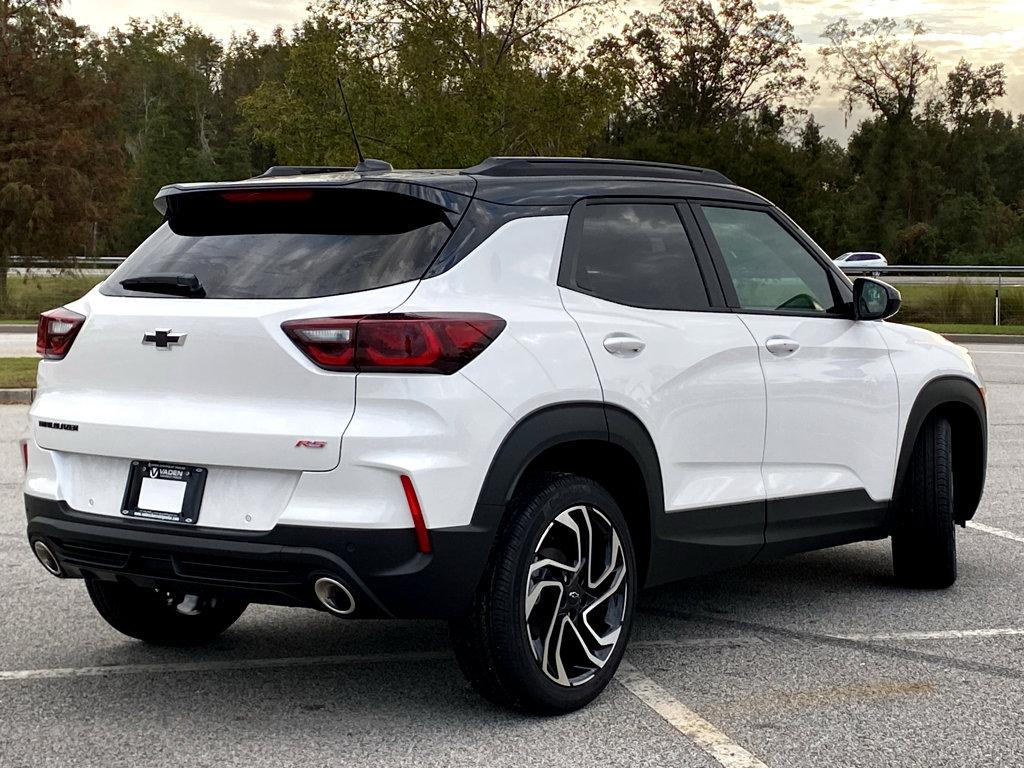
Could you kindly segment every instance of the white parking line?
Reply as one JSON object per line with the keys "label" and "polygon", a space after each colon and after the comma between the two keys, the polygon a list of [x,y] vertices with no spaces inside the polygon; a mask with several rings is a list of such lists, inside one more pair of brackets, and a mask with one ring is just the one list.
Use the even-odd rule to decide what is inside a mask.
{"label": "white parking line", "polygon": [[0,681],[72,678],[130,674],[196,672],[249,669],[264,669],[353,664],[370,664],[388,662],[412,662],[451,659],[451,654],[447,652],[410,652],[404,653],[353,655],[335,655],[250,659],[214,660],[190,662],[150,663],[46,669],[0,671]]}
{"label": "white parking line", "polygon": [[678,731],[687,737],[715,759],[723,767],[767,767],[764,763],[744,748],[736,744],[715,726],[685,706],[664,689],[623,659],[616,675],[616,680],[631,693],[660,716]]}
{"label": "white parking line", "polygon": [[856,634],[831,636],[838,639],[856,641],[903,641],[926,640],[947,640],[979,637],[1024,636],[1024,628],[983,628],[981,629],[955,630],[925,631],[881,634]]}
{"label": "white parking line", "polygon": [[1002,529],[971,521],[968,521],[967,526],[974,529],[1020,543],[1024,543],[1024,536]]}
{"label": "white parking line", "polygon": [[[355,664],[370,664],[452,660],[452,653],[445,651],[423,651],[390,653],[217,660],[181,662],[120,664],[59,668],[0,670],[0,681],[77,678],[140,674],[155,674],[308,667]],[[1024,636],[1024,628],[984,628],[960,630],[917,631],[898,633],[864,634],[829,634],[831,638],[856,641],[943,640],[978,637]],[[738,636],[655,639],[631,642],[629,649],[685,649],[748,646],[769,643],[773,640],[757,635],[736,635]]]}

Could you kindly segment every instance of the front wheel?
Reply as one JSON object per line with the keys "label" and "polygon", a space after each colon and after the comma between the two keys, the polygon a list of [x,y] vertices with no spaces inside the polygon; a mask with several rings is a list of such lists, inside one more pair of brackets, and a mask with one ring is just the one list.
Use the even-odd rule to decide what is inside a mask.
{"label": "front wheel", "polygon": [[954,477],[952,459],[952,433],[950,424],[945,418],[932,418],[922,427],[913,451],[907,472],[898,496],[897,518],[892,536],[894,574],[899,583],[912,587],[939,589],[951,586],[957,578],[957,564],[954,515]]}
{"label": "front wheel", "polygon": [[566,713],[584,706],[596,697],[610,681],[622,657],[629,634],[637,590],[635,556],[628,526],[615,500],[600,485],[586,478],[564,474],[546,474],[529,483],[513,502],[489,567],[469,615],[452,622],[451,629],[457,660],[473,687],[493,702],[540,714]]}
{"label": "front wheel", "polygon": [[214,597],[141,588],[130,584],[86,578],[86,588],[98,613],[114,628],[125,635],[153,644],[182,646],[208,643],[220,635],[239,618],[247,606],[245,602]]}

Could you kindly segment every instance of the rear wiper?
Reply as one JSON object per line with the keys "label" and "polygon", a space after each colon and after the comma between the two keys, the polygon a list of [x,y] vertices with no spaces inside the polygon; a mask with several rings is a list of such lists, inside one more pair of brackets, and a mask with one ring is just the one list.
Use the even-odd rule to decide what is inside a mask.
{"label": "rear wiper", "polygon": [[158,274],[128,278],[119,282],[122,287],[129,290],[194,298],[202,298],[206,296],[206,292],[197,276],[191,272],[183,274]]}

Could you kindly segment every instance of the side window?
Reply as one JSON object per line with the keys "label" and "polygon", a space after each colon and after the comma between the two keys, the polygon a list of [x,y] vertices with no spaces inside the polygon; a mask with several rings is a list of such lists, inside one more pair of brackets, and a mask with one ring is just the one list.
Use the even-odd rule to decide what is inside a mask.
{"label": "side window", "polygon": [[646,203],[591,203],[586,206],[578,257],[575,268],[574,283],[581,290],[612,302],[647,309],[693,310],[709,309],[710,304],[696,258],[677,211],[672,204]]}
{"label": "side window", "polygon": [[755,310],[784,310],[825,313],[838,311],[831,277],[825,267],[821,264],[766,211],[702,205],[701,209],[719,247],[741,308]]}

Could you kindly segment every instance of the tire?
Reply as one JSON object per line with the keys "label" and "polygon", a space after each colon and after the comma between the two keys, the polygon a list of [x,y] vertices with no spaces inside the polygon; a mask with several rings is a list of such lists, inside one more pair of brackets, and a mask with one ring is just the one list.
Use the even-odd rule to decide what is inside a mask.
{"label": "tire", "polygon": [[950,423],[945,418],[933,418],[923,426],[917,440],[900,493],[892,544],[894,574],[898,583],[910,587],[934,589],[946,588],[954,584],[957,575],[952,454],[952,435]]}
{"label": "tire", "polygon": [[123,634],[151,644],[177,646],[200,645],[214,640],[239,618],[247,606],[244,602],[219,598],[170,593],[153,589],[144,589],[129,584],[86,578],[86,589],[100,616],[111,626]]}
{"label": "tire", "polygon": [[[566,713],[581,708],[598,696],[615,674],[628,640],[637,592],[637,572],[633,546],[626,520],[612,496],[592,480],[565,474],[544,474],[530,481],[511,504],[470,613],[450,623],[456,660],[475,690],[496,704],[542,715]],[[592,532],[590,537],[581,536],[577,547],[574,530]]]}

